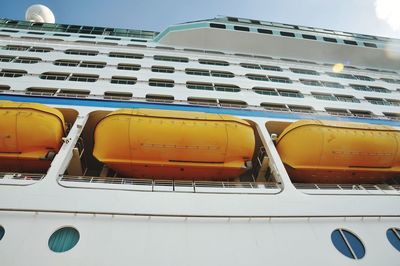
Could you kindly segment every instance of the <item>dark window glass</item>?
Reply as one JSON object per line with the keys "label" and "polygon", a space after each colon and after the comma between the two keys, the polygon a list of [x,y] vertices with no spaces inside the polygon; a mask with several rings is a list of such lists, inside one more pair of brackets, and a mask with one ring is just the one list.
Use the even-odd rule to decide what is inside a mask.
{"label": "dark window glass", "polygon": [[247,27],[239,26],[234,26],[234,29],[240,31],[249,31],[251,30]]}
{"label": "dark window glass", "polygon": [[224,24],[210,23],[210,27],[214,28],[225,29],[226,27]]}
{"label": "dark window glass", "polygon": [[79,233],[75,228],[69,227],[63,227],[54,232],[50,237],[48,243],[49,248],[53,251],[59,253],[67,251],[73,248],[78,242],[80,237]]}
{"label": "dark window glass", "polygon": [[281,31],[280,34],[282,36],[291,37],[295,37],[295,34],[291,32],[287,32]]}
{"label": "dark window glass", "polygon": [[273,34],[273,31],[272,30],[264,29],[258,29],[256,30],[260,33],[267,34]]}
{"label": "dark window glass", "polygon": [[[399,251],[400,251],[400,229],[396,228],[392,228],[387,230],[386,234],[389,241],[392,245],[393,247]],[[1,240],[1,236],[0,238]]]}
{"label": "dark window glass", "polygon": [[302,36],[304,39],[315,40],[317,39],[316,36],[312,35],[304,34],[302,34]]}
{"label": "dark window glass", "polygon": [[357,45],[357,42],[356,41],[348,40],[344,40],[345,45],[346,44],[353,45]]}
{"label": "dark window glass", "polygon": [[364,46],[367,47],[373,48],[377,48],[377,45],[373,43],[364,42]]}
{"label": "dark window glass", "polygon": [[5,230],[3,226],[0,226],[0,240],[2,240],[2,238],[3,238],[5,234]]}
{"label": "dark window glass", "polygon": [[323,37],[323,40],[327,42],[331,42],[335,43],[338,41],[334,38],[327,37]]}

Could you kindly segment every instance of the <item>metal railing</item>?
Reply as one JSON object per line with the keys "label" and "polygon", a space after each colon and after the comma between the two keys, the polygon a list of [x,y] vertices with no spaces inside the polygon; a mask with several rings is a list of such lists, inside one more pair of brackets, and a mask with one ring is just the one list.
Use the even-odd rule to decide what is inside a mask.
{"label": "metal railing", "polygon": [[74,176],[69,176],[65,175],[59,177],[59,183],[65,187],[90,188],[114,189],[139,191],[166,192],[178,192],[201,193],[216,193],[239,194],[275,194],[281,192],[281,187],[279,183],[271,182],[272,183],[262,182],[233,182],[211,181],[197,181],[173,180],[134,179],[130,178],[106,177]]}
{"label": "metal railing", "polygon": [[308,194],[381,194],[400,195],[400,184],[383,184],[385,183],[379,184],[326,184],[304,183],[294,183],[294,186],[298,189],[307,193]]}

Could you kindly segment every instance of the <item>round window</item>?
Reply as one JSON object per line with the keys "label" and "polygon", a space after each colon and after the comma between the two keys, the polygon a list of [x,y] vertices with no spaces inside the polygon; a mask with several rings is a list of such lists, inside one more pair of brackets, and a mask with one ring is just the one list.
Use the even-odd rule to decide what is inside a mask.
{"label": "round window", "polygon": [[365,248],[360,239],[354,234],[344,229],[337,229],[332,232],[331,237],[332,242],[336,249],[344,255],[352,259],[360,259],[364,257],[365,253]]}
{"label": "round window", "polygon": [[3,238],[5,234],[5,230],[3,226],[0,225],[0,240],[2,240],[2,238]]}
{"label": "round window", "polygon": [[69,250],[73,248],[78,242],[80,237],[79,233],[75,228],[69,227],[64,227],[55,231],[50,237],[48,243],[49,248],[53,251],[56,252],[64,252]]}
{"label": "round window", "polygon": [[398,228],[391,228],[387,230],[386,234],[389,241],[392,245],[393,247],[399,251],[400,251],[400,229]]}

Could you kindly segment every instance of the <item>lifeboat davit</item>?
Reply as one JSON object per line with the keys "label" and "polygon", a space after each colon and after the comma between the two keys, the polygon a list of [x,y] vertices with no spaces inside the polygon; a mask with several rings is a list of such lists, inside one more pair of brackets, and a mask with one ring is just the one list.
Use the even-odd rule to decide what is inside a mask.
{"label": "lifeboat davit", "polygon": [[96,158],[123,176],[141,178],[168,179],[213,180],[225,180],[238,177],[246,171],[253,156],[255,145],[255,138],[253,130],[248,122],[231,116],[193,112],[141,109],[123,109],[112,112],[105,117],[96,125],[94,135],[94,148],[93,153]]}
{"label": "lifeboat davit", "polygon": [[49,168],[52,159],[59,150],[61,145],[61,140],[65,132],[65,125],[62,113],[56,109],[41,104],[31,103],[25,103],[6,101],[0,101],[0,172],[27,172],[31,173],[44,172]]}
{"label": "lifeboat davit", "polygon": [[400,131],[388,126],[345,122],[310,120],[302,120],[293,123],[282,132],[276,142],[276,147],[289,175],[294,182],[333,183],[379,183],[400,175]]}

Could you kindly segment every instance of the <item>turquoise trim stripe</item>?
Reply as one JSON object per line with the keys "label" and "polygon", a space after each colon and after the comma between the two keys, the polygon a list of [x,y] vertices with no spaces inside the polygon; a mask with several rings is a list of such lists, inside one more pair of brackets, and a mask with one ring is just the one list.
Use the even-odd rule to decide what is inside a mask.
{"label": "turquoise trim stripe", "polygon": [[166,29],[157,35],[153,40],[154,42],[158,42],[165,36],[170,32],[175,31],[188,30],[200,28],[209,28],[209,23],[207,22],[208,23],[201,22],[203,23],[197,23],[187,24],[177,25],[171,26]]}
{"label": "turquoise trim stripe", "polygon": [[62,105],[76,107],[74,106],[79,106],[103,108],[138,108],[157,109],[200,112],[226,114],[235,116],[254,117],[260,117],[274,119],[292,119],[296,120],[301,119],[316,119],[325,120],[346,121],[395,126],[400,127],[400,121],[377,119],[372,119],[352,117],[338,117],[326,115],[314,114],[306,114],[265,111],[261,110],[254,110],[230,108],[226,108],[178,104],[156,103],[142,102],[109,100],[97,99],[79,99],[75,98],[53,97],[30,96],[22,95],[14,95],[0,94],[0,100],[5,100],[21,102],[32,102],[53,105]]}

